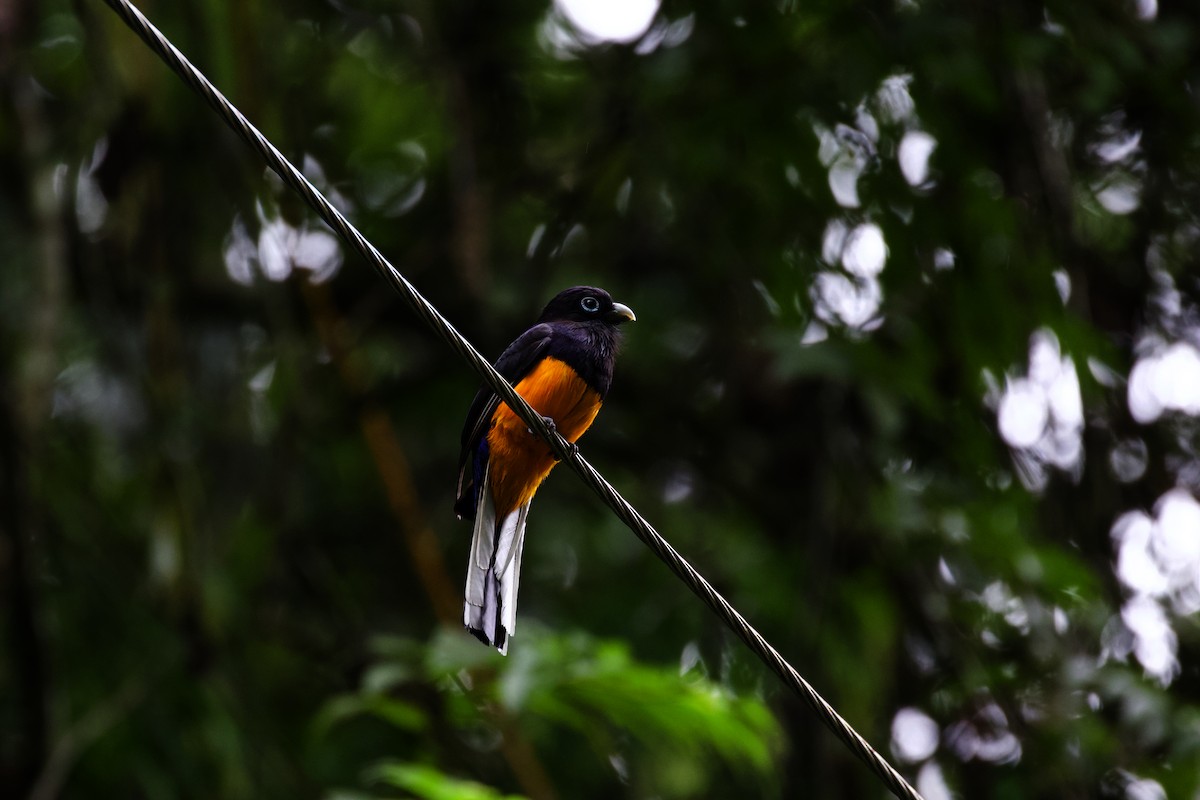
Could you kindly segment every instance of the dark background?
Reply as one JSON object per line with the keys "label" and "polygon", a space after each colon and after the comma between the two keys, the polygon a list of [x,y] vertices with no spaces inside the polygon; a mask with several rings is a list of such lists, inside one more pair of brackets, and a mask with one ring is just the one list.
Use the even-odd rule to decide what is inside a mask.
{"label": "dark background", "polygon": [[[142,9],[486,356],[493,357],[566,285],[596,283],[635,309],[609,401],[581,450],[927,798],[1184,798],[1200,792],[1200,457],[1200,282],[1200,20],[1190,3],[1028,2],[665,0],[645,33],[629,42],[593,41],[547,2],[157,0]],[[478,381],[359,258],[347,252],[216,117],[98,0],[4,0],[0,15],[0,796],[86,798],[882,797],[883,788],[566,469],[552,475],[531,509],[518,634],[504,659],[464,636],[457,622],[470,529],[451,515],[460,424]]]}

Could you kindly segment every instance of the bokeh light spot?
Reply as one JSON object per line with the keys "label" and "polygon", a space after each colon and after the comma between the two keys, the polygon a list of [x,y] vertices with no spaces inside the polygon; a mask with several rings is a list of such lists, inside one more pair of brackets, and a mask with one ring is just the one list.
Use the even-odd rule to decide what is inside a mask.
{"label": "bokeh light spot", "polygon": [[929,171],[929,160],[937,145],[936,139],[931,135],[922,131],[908,131],[903,137],[899,146],[897,155],[902,173],[906,181],[913,187],[919,187],[927,182]]}
{"label": "bokeh light spot", "polygon": [[1139,359],[1130,373],[1128,391],[1128,402],[1132,416],[1140,423],[1152,422],[1168,410],[1179,411],[1192,416],[1200,415],[1200,352],[1189,342],[1178,342],[1159,351]]}
{"label": "bokeh light spot", "polygon": [[1015,379],[1010,382],[1000,405],[998,421],[1001,434],[1010,446],[1021,448],[1033,447],[1042,436],[1049,418],[1049,407],[1043,390],[1031,381],[1026,379]]}
{"label": "bokeh light spot", "polygon": [[848,272],[861,278],[871,278],[876,276],[883,270],[887,256],[887,248],[881,229],[873,223],[866,223],[855,228],[849,237],[842,255],[842,265]]}
{"label": "bokeh light spot", "polygon": [[939,729],[937,723],[928,715],[916,708],[907,707],[899,710],[893,718],[891,747],[897,758],[911,763],[922,761],[933,755],[937,748],[939,740]]}
{"label": "bokeh light spot", "polygon": [[585,36],[598,42],[606,41],[624,43],[636,40],[646,32],[659,9],[659,0],[555,0],[556,5],[573,25]]}

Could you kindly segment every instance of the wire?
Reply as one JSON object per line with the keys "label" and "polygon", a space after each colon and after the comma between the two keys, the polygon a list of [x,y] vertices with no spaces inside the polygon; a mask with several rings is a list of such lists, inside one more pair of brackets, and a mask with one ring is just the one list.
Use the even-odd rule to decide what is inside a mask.
{"label": "wire", "polygon": [[568,443],[544,421],[496,370],[336,208],[179,52],[128,0],[104,0],[155,53],[214,109],[230,127],[255,149],[286,184],[298,192],[320,217],[352,248],[361,254],[409,304],[418,316],[481,376],[487,385],[534,431],[546,440],[558,458],[569,465],[635,534],[789,687],[811,707],[823,723],[858,757],[867,764],[898,798],[922,800],[919,794],[868,742],[851,727],[742,615],[701,575]]}

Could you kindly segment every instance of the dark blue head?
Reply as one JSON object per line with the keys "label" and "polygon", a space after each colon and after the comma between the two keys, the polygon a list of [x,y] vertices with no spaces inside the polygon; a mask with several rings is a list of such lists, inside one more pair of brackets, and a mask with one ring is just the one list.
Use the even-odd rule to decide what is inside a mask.
{"label": "dark blue head", "polygon": [[599,288],[583,286],[576,286],[562,291],[549,301],[538,320],[539,323],[560,321],[589,322],[603,322],[613,326],[637,319],[633,311],[623,304],[614,302],[608,292]]}

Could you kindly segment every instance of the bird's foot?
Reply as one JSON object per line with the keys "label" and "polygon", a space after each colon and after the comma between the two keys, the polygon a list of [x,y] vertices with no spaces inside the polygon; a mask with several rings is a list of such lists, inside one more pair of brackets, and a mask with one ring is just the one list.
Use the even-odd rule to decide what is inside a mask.
{"label": "bird's foot", "polygon": [[[573,442],[566,442],[567,447],[571,458],[578,454],[579,450],[578,445]],[[563,460],[554,451],[550,451],[549,454],[557,464]]]}
{"label": "bird's foot", "polygon": [[[547,427],[553,432],[557,433],[557,429],[555,421],[551,417],[543,416],[542,418]],[[579,453],[579,447],[573,442],[566,442],[567,446],[572,457]],[[557,461],[561,461],[553,451],[549,454]],[[538,435],[531,429],[527,429],[528,433],[532,436]]]}

